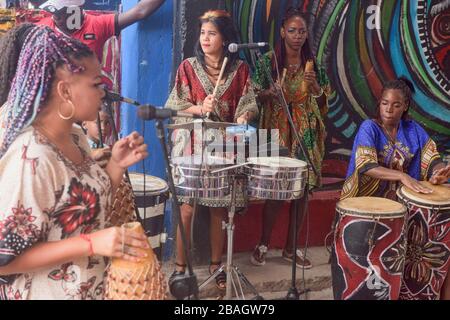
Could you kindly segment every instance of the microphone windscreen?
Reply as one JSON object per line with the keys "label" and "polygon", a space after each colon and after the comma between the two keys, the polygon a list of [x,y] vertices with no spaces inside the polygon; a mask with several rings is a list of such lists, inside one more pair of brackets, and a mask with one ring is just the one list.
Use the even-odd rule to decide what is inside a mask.
{"label": "microphone windscreen", "polygon": [[235,43],[230,43],[228,47],[229,52],[234,53],[236,53],[238,50],[238,45]]}

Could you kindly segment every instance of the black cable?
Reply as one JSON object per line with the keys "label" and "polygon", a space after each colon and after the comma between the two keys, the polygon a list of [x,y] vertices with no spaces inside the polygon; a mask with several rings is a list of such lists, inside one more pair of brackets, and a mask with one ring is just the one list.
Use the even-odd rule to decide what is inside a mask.
{"label": "black cable", "polygon": [[[145,223],[147,218],[147,214],[146,195],[146,172],[145,161],[143,158],[142,162],[143,178],[143,186],[144,212],[144,216],[143,220],[144,226],[142,227],[145,227]],[[145,137],[145,120],[142,120],[142,137]],[[151,231],[145,231],[145,232],[148,238],[149,235],[148,233]]]}
{"label": "black cable", "polygon": [[97,115],[97,124],[99,135],[99,146],[100,148],[104,148],[104,143],[102,131],[101,125],[100,112],[98,112]]}
{"label": "black cable", "polygon": [[[119,140],[119,136],[115,122],[113,113],[112,106],[109,101],[104,101],[104,105],[106,109],[108,116],[108,120],[110,125],[112,129],[113,141],[114,139],[113,144]],[[125,172],[125,177],[131,188],[131,192],[133,193],[134,200],[135,196],[132,184],[129,175],[128,168]],[[137,221],[144,225],[137,206],[136,201],[135,202],[135,212]]]}

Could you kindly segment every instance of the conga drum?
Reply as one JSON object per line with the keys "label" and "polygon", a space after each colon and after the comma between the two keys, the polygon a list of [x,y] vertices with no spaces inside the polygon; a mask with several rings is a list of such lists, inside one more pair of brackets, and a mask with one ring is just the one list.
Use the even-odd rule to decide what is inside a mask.
{"label": "conga drum", "polygon": [[[147,254],[147,257],[143,258],[138,262],[133,262],[114,257],[107,271],[107,275],[105,281],[105,300],[164,300],[166,297],[166,291],[167,287],[164,275],[161,270],[161,267],[152,249],[141,250]],[[144,230],[141,224],[136,222],[124,224],[124,227],[143,234]]]}
{"label": "conga drum", "polygon": [[164,223],[164,215],[166,202],[169,197],[169,191],[168,184],[163,179],[153,176],[136,173],[130,173],[129,175],[134,194],[135,202],[137,208],[145,231],[151,246],[158,258],[161,259],[161,244],[165,242]]}
{"label": "conga drum", "polygon": [[397,194],[399,198],[408,207],[407,222],[407,250],[400,299],[405,300],[414,300],[421,299],[432,300],[440,298],[440,292],[450,266],[450,187],[433,185],[428,182],[421,182],[421,184],[433,190],[432,194],[419,194],[404,186],[398,189]]}
{"label": "conga drum", "polygon": [[373,197],[359,197],[346,199],[339,202],[336,207],[336,213],[335,230],[331,264],[333,292],[335,300],[398,300],[400,289],[406,249],[405,224],[406,207],[400,203],[388,199]]}

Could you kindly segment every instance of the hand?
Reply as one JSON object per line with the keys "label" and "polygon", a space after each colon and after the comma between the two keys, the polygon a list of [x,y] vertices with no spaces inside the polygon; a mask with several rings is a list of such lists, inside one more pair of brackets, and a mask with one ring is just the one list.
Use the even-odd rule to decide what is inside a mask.
{"label": "hand", "polygon": [[146,257],[146,254],[141,251],[135,249],[150,249],[146,235],[134,232],[125,228],[116,227],[112,227],[89,234],[92,244],[93,254],[102,256],[122,258],[129,261],[138,262],[142,258]]}
{"label": "hand", "polygon": [[420,193],[428,194],[433,192],[432,190],[423,186],[415,179],[409,176],[408,174],[404,173],[403,173],[400,180],[402,184],[414,191]]}
{"label": "hand", "polygon": [[275,82],[275,86],[270,86],[270,88],[262,91],[261,92],[259,95],[260,99],[264,100],[265,101],[278,98],[278,91],[276,90],[281,90],[280,84],[276,83]]}
{"label": "hand", "polygon": [[237,124],[247,124],[250,119],[251,119],[250,114],[250,113],[251,112],[247,111],[236,120]]}
{"label": "hand", "polygon": [[215,107],[217,103],[217,102],[214,96],[212,95],[208,95],[203,102],[202,106],[201,107],[201,113],[204,115],[208,113],[209,112],[215,112]]}
{"label": "hand", "polygon": [[111,151],[110,147],[104,147],[106,148],[101,148],[92,150],[90,156],[101,166],[99,167],[105,168],[107,164],[111,157]]}
{"label": "hand", "polygon": [[147,146],[144,142],[144,138],[137,133],[138,132],[134,132],[126,137],[121,139],[114,144],[112,151],[111,161],[112,161],[120,168],[124,170],[130,166],[144,159],[148,156]]}
{"label": "hand", "polygon": [[439,184],[443,184],[447,183],[450,176],[450,165],[447,165],[446,167],[439,169],[433,172],[433,174],[429,181],[433,184],[435,185]]}
{"label": "hand", "polygon": [[310,90],[311,88],[311,93],[315,95],[319,94],[321,89],[317,81],[316,73],[314,71],[304,72],[304,81],[309,84]]}

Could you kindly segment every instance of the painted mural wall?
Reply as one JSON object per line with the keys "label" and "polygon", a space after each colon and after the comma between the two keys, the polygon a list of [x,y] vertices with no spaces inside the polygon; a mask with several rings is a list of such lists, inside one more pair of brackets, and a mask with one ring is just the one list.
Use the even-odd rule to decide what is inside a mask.
{"label": "painted mural wall", "polygon": [[[298,6],[309,14],[310,36],[312,46],[319,63],[326,66],[333,88],[327,122],[328,133],[327,142],[327,159],[346,159],[350,151],[354,137],[361,122],[373,116],[383,83],[390,79],[401,76],[406,76],[415,84],[416,90],[414,105],[409,112],[412,118],[422,123],[438,144],[441,153],[450,154],[450,0],[380,0],[376,1],[314,0],[295,1],[287,0],[226,0],[216,2],[216,7],[223,6],[232,13],[236,23],[240,30],[242,42],[254,42],[265,41],[274,46],[279,37],[280,21],[286,9],[290,6]],[[185,54],[190,54],[196,37],[187,39]],[[194,19],[188,19],[188,30],[197,30],[197,21]],[[250,64],[254,63],[255,57],[246,51],[245,58]],[[210,8],[214,7],[213,1],[207,1]],[[197,10],[196,16],[201,15],[201,10]]]}

